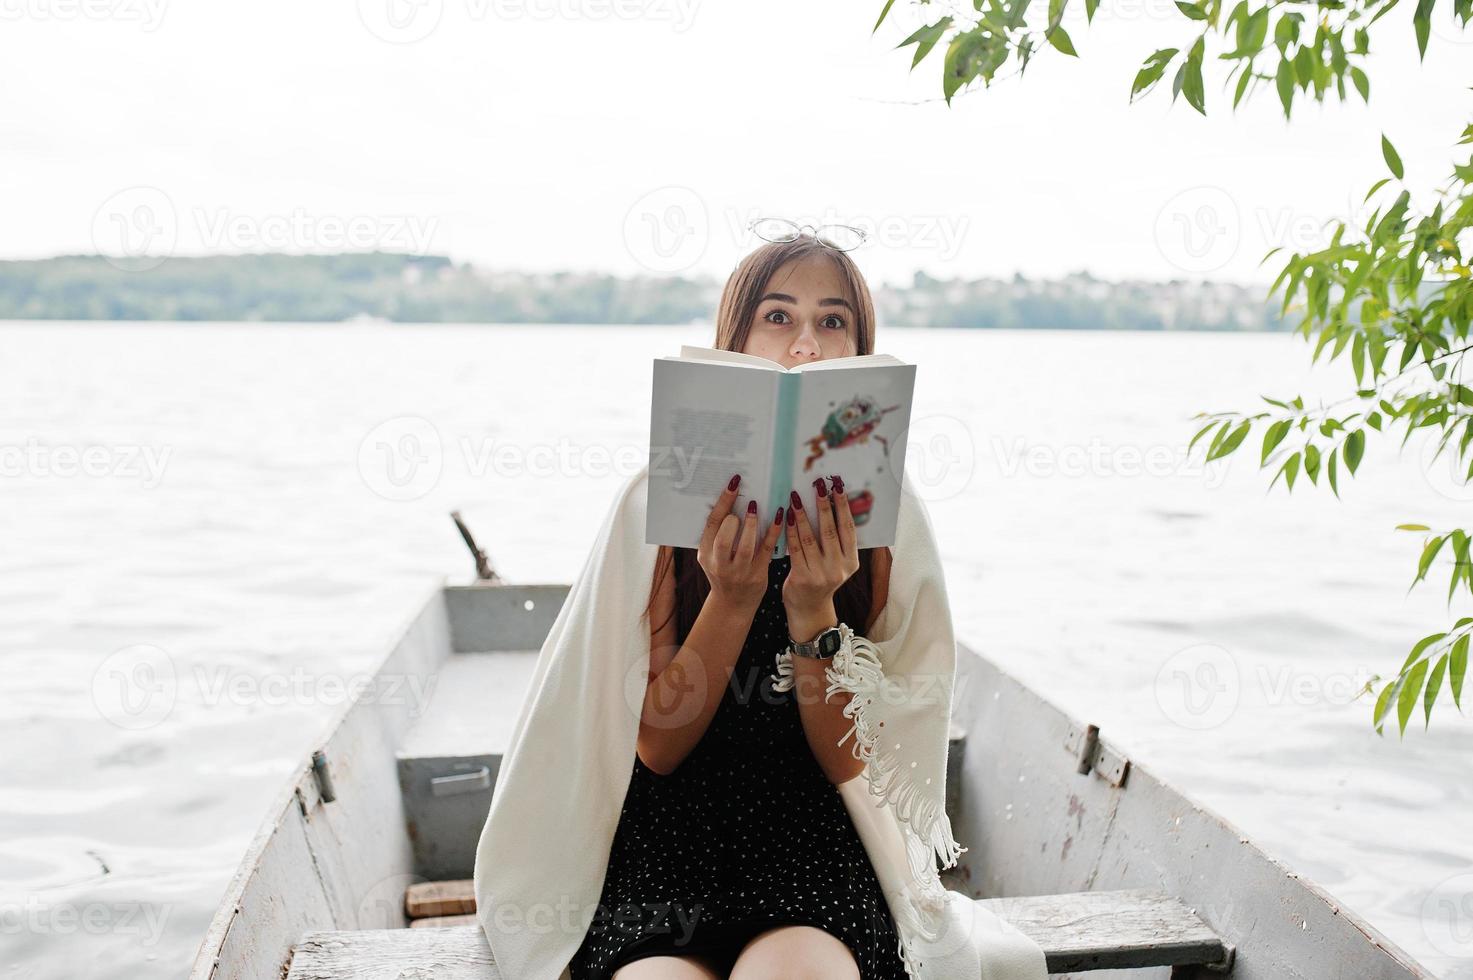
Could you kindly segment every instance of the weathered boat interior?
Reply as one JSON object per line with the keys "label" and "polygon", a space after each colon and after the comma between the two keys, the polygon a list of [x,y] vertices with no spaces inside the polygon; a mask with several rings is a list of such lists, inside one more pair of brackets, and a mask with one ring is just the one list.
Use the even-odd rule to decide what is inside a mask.
{"label": "weathered boat interior", "polygon": [[[475,919],[469,878],[499,766],[543,640],[567,592],[567,585],[487,585],[435,587],[377,670],[383,683],[345,710],[275,803],[237,873],[195,962],[194,980],[327,980],[331,978],[482,980],[501,977]],[[1046,951],[1051,975],[1110,970],[1131,978],[1233,977],[1242,980],[1400,980],[1431,975],[1321,890],[1270,858],[1229,824],[1193,803],[1125,755],[1093,726],[1073,719],[965,646],[960,649],[947,799],[956,835],[967,849],[947,885],[981,902],[1035,938]]]}

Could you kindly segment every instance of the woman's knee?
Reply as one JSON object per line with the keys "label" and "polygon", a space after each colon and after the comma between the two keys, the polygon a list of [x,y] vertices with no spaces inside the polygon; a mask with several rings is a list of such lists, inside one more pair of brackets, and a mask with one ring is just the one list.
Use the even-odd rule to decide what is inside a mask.
{"label": "woman's knee", "polygon": [[688,956],[649,956],[634,961],[616,970],[611,980],[726,980],[705,957],[692,955]]}
{"label": "woman's knee", "polygon": [[730,980],[849,980],[859,980],[858,966],[851,951],[839,938],[820,928],[803,925],[787,925],[764,931],[749,941],[738,957],[730,975]]}

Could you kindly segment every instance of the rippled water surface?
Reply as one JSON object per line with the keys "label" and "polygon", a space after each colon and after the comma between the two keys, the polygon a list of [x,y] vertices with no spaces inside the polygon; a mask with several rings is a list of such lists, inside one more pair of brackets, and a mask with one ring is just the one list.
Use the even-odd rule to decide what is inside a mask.
{"label": "rippled water surface", "polygon": [[[0,745],[0,908],[6,913],[0,979],[180,976],[269,802],[344,696],[321,678],[350,679],[373,661],[440,576],[465,580],[472,568],[447,513],[458,507],[508,580],[568,581],[578,572],[615,489],[647,447],[649,358],[710,341],[708,328],[0,324]],[[1473,978],[1468,897],[1473,866],[1473,727],[1444,699],[1429,731],[1377,737],[1356,691],[1372,673],[1393,674],[1416,638],[1447,626],[1445,567],[1409,593],[1420,537],[1392,529],[1404,520],[1455,527],[1473,494],[1423,465],[1422,440],[1372,439],[1358,478],[1341,480],[1342,499],[1301,482],[1291,496],[1256,467],[1257,443],[1211,468],[1184,454],[1195,411],[1267,408],[1258,395],[1339,398],[1352,387],[1346,365],[1309,370],[1309,346],[1287,336],[881,331],[881,348],[920,365],[910,467],[926,493],[945,559],[959,636],[1074,713],[1333,895],[1444,977]],[[131,708],[116,697],[120,666],[138,669],[137,645],[173,673],[144,679],[167,698]]]}

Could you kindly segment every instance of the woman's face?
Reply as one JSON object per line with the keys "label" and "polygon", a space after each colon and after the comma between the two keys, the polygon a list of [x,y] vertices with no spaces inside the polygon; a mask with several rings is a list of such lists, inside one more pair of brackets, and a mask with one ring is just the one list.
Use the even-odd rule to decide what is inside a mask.
{"label": "woman's face", "polygon": [[786,263],[775,271],[765,286],[742,352],[773,360],[788,368],[804,363],[855,354],[857,333],[855,312],[841,276],[834,263],[819,256],[809,256]]}

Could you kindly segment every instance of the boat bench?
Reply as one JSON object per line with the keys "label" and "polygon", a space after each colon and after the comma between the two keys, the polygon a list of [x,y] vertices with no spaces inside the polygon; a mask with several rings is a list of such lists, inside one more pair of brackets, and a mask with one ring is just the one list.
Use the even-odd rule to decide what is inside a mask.
{"label": "boat bench", "polygon": [[[979,900],[979,904],[1010,922],[1044,949],[1049,974],[1118,969],[1170,967],[1173,979],[1223,976],[1231,971],[1234,950],[1179,899],[1146,889],[1109,891]],[[473,916],[474,904],[468,881],[428,883],[412,887],[405,901],[415,925],[407,929],[311,933],[294,948],[286,980],[470,980],[502,980],[489,947]]]}

